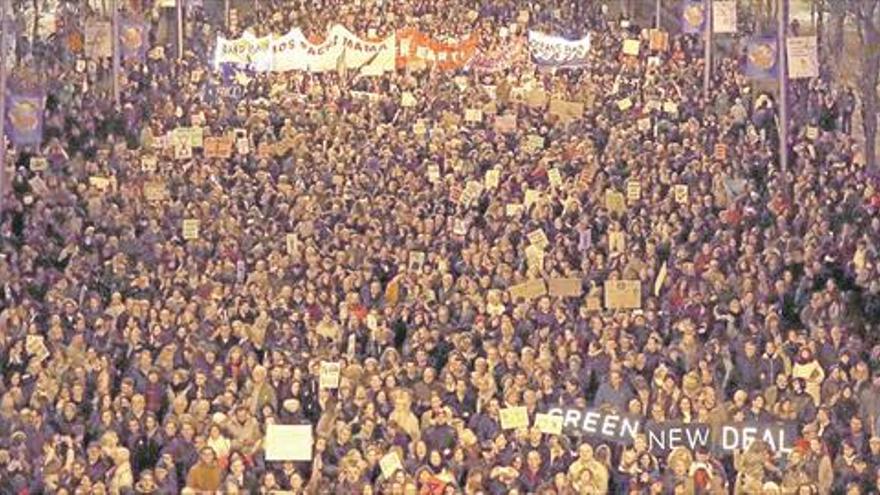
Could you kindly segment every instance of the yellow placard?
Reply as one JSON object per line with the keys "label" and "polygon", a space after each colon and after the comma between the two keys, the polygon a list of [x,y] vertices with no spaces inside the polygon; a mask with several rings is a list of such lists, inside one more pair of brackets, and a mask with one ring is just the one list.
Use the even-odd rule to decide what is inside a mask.
{"label": "yellow placard", "polygon": [[552,278],[548,280],[549,295],[559,297],[579,297],[582,293],[582,284],[580,279],[576,278]]}
{"label": "yellow placard", "polygon": [[513,286],[508,289],[511,297],[514,301],[520,298],[527,300],[533,299],[545,295],[547,292],[543,279],[534,279],[529,281]]}
{"label": "yellow placard", "polygon": [[628,39],[623,41],[623,53],[627,55],[638,56],[640,51],[640,44],[639,40],[635,39]]}
{"label": "yellow placard", "polygon": [[197,219],[185,219],[182,226],[183,234],[183,238],[187,240],[193,240],[199,238],[200,230],[200,221]]}
{"label": "yellow placard", "polygon": [[605,206],[610,212],[617,213],[623,213],[626,207],[625,203],[626,203],[624,195],[611,189],[605,190]]}
{"label": "yellow placard", "polygon": [[549,434],[561,435],[563,424],[563,416],[541,413],[536,413],[534,425],[541,433]]}
{"label": "yellow placard", "polygon": [[626,195],[627,201],[632,202],[638,201],[641,197],[641,185],[639,179],[631,179],[626,182]]}
{"label": "yellow placard", "polygon": [[525,406],[518,406],[500,409],[499,413],[501,428],[507,430],[507,429],[528,428],[529,424],[528,412]]}

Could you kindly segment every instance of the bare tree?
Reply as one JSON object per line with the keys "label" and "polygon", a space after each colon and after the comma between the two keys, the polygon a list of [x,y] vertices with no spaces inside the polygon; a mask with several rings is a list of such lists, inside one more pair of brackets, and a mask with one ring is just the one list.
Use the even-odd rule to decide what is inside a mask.
{"label": "bare tree", "polygon": [[858,83],[863,121],[863,128],[865,136],[865,159],[868,166],[873,170],[876,166],[876,141],[878,122],[878,80],[880,78],[880,0],[847,0],[847,10],[854,20],[861,46],[859,51],[860,65],[859,79]]}

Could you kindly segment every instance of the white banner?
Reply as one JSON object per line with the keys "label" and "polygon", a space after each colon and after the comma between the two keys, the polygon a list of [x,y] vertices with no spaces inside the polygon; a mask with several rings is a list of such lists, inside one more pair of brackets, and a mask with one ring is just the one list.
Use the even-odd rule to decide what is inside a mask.
{"label": "white banner", "polygon": [[535,31],[530,31],[528,37],[529,49],[532,57],[536,64],[562,68],[567,67],[582,67],[587,65],[588,57],[590,50],[590,39],[589,35],[573,41],[558,37],[548,35]]}
{"label": "white banner", "polygon": [[295,28],[283,36],[272,38],[243,37],[235,40],[218,39],[215,55],[215,63],[232,63],[238,65],[249,65],[256,71],[287,71],[298,70],[314,72],[323,72],[341,69],[359,69],[364,73],[379,73],[395,70],[396,44],[396,36],[392,35],[379,42],[364,41],[341,25],[334,25],[324,41],[319,44],[312,44],[300,29]]}
{"label": "white banner", "polygon": [[716,1],[712,3],[713,33],[733,33],[737,32],[737,12],[735,0],[726,0],[722,1]]}
{"label": "white banner", "polygon": [[816,36],[803,36],[799,37],[788,37],[787,42],[788,70],[789,77],[794,79],[799,78],[809,78],[818,77],[819,73],[818,66],[818,57],[817,40]]}

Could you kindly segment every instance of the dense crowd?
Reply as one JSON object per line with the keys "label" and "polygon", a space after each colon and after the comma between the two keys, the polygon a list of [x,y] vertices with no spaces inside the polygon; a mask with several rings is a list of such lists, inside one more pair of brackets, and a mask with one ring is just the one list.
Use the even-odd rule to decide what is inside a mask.
{"label": "dense crowd", "polygon": [[[264,74],[213,67],[213,42],[224,30],[196,8],[187,13],[184,59],[176,60],[172,34],[163,54],[153,50],[145,63],[125,62],[121,106],[112,102],[107,61],[80,67],[68,32],[80,27],[85,13],[70,11],[59,35],[27,49],[48,89],[43,147],[10,151],[14,169],[0,231],[0,493],[109,494],[235,493],[542,494],[876,493],[880,480],[880,284],[878,254],[880,193],[851,136],[853,93],[826,77],[792,83],[791,166],[780,169],[775,96],[742,75],[739,45],[716,58],[708,100],[701,93],[703,62],[699,37],[673,33],[667,53],[649,50],[646,30],[610,17],[597,2],[323,1],[261,1],[240,14],[240,26],[258,35],[298,26],[318,37],[333,23],[373,37],[414,26],[441,39],[479,33],[482,52],[505,51],[531,29],[573,38],[591,33],[590,66],[575,70],[542,70],[522,55],[501,72],[402,70],[376,78],[341,72]],[[677,449],[665,457],[649,451],[643,436],[627,447],[530,428],[501,429],[498,410],[525,405],[531,418],[556,406],[604,407],[654,420],[709,423],[787,420],[799,425],[793,453],[772,452],[763,441],[733,455]],[[175,159],[162,146],[165,133],[193,124],[216,136],[240,130],[252,150],[226,159]],[[315,440],[311,462],[266,462],[263,447],[266,424],[313,424]],[[512,298],[508,288],[537,277],[580,279],[581,297]],[[585,104],[584,117],[565,123],[519,101],[522,87]],[[641,310],[596,309],[606,280],[640,280]],[[605,190],[623,191],[638,179],[642,194],[616,212],[607,208]],[[481,187],[467,204],[454,193],[494,169],[499,173],[498,187]],[[338,390],[319,386],[321,362],[343,364]],[[538,259],[526,257],[527,234],[541,228],[550,242]],[[516,131],[501,134],[490,124],[494,115],[516,114]],[[396,451],[402,467],[388,477],[378,461]],[[639,56],[621,55],[622,41],[637,36],[643,45]],[[183,219],[200,220],[198,239],[183,239]],[[290,143],[278,155],[257,156],[261,143]],[[143,187],[159,183],[167,190],[165,199],[146,198]],[[469,108],[484,109],[481,124],[457,119]],[[145,9],[158,41],[159,8]],[[402,93],[414,95],[415,107],[401,106]],[[623,232],[623,250],[608,241]],[[655,103],[677,104],[674,113]]]}

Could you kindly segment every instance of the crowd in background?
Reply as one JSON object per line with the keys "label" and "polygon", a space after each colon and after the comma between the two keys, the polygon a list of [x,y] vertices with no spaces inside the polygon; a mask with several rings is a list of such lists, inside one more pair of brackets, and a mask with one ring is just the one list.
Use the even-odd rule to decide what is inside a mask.
{"label": "crowd in background", "polygon": [[[0,493],[111,494],[234,493],[535,494],[872,494],[880,483],[880,284],[878,255],[880,193],[876,176],[865,170],[852,134],[853,94],[826,77],[797,83],[792,90],[791,160],[788,170],[780,169],[775,98],[741,74],[741,49],[716,58],[709,97],[702,96],[703,53],[699,37],[672,33],[667,52],[650,51],[644,28],[612,17],[597,1],[260,1],[239,16],[241,27],[258,35],[298,27],[316,37],[337,22],[364,36],[414,26],[441,39],[479,33],[482,51],[508,50],[530,29],[572,38],[591,34],[590,64],[577,70],[540,70],[524,55],[500,72],[405,70],[366,78],[353,73],[257,73],[213,66],[211,55],[217,34],[229,34],[194,8],[187,13],[184,59],[177,60],[173,36],[143,63],[125,62],[120,106],[111,98],[107,59],[77,67],[72,16],[55,38],[28,48],[48,89],[43,146],[15,150],[6,158],[15,166],[0,229]],[[626,446],[529,428],[502,430],[498,410],[525,405],[531,418],[556,406],[601,407],[653,420],[710,423],[786,420],[799,425],[795,450],[783,456],[760,441],[734,455],[679,449],[664,457],[651,452],[643,436]],[[176,159],[163,149],[162,135],[192,124],[215,136],[244,129],[251,151],[224,159]],[[269,424],[313,424],[316,444],[311,462],[266,462],[263,449],[265,427]],[[507,288],[536,277],[580,279],[582,297],[513,298]],[[517,100],[523,86],[585,105],[584,117],[565,123]],[[607,280],[639,280],[642,309],[614,311],[592,306]],[[452,192],[498,169],[500,181],[463,205]],[[623,191],[638,179],[642,194],[618,212],[607,209],[605,190]],[[527,234],[541,228],[550,242],[538,264],[526,258]],[[318,386],[322,361],[342,362],[339,389]],[[516,114],[515,132],[498,133],[491,114]],[[261,143],[285,141],[291,145],[277,156],[257,156]],[[378,461],[396,451],[403,467],[386,477]],[[182,239],[182,220],[200,220],[198,239]],[[168,197],[148,201],[143,186],[162,182]],[[481,124],[453,119],[472,107],[485,110]],[[144,10],[160,47],[159,7]],[[625,38],[641,39],[640,56],[620,53]],[[622,231],[626,248],[613,250],[608,239]],[[402,93],[414,95],[416,106],[401,106]],[[109,178],[106,188],[89,183],[94,175]],[[541,147],[527,145],[530,134],[544,138]],[[676,113],[651,104],[672,100]],[[688,185],[685,198],[675,198],[676,185]]]}

